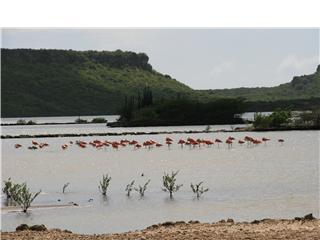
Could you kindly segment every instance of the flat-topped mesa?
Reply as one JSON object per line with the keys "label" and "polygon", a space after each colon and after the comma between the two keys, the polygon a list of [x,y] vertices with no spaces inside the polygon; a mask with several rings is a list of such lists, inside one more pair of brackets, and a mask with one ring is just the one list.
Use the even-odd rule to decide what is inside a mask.
{"label": "flat-topped mesa", "polygon": [[71,64],[69,63],[76,64],[86,63],[89,61],[111,67],[119,68],[126,67],[131,67],[140,68],[145,70],[152,71],[152,66],[148,63],[149,57],[144,53],[137,53],[130,51],[124,51],[120,50],[112,51],[80,51],[70,50],[48,49],[1,49],[2,61],[7,64],[13,61],[18,58],[22,61],[33,63],[54,64],[54,63],[63,64],[61,63]]}

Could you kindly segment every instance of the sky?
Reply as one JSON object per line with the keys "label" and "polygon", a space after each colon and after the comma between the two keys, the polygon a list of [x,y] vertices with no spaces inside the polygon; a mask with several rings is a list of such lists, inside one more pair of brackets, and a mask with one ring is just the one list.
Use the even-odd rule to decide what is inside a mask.
{"label": "sky", "polygon": [[1,44],[2,48],[66,49],[81,50],[106,50],[111,51],[119,49],[123,50],[146,53],[149,57],[149,61],[156,71],[167,74],[195,89],[217,89],[243,87],[253,87],[274,86],[291,81],[294,76],[314,73],[319,62],[319,29],[93,29],[78,29],[2,29],[2,39]]}

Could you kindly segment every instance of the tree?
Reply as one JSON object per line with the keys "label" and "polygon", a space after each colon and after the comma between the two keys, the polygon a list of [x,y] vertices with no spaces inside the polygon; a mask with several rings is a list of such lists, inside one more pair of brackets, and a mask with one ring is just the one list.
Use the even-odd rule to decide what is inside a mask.
{"label": "tree", "polygon": [[41,190],[37,192],[34,194],[31,193],[26,183],[24,183],[20,185],[19,184],[17,185],[15,190],[12,193],[12,197],[15,202],[22,207],[22,211],[26,213],[31,204],[34,200],[41,192]]}
{"label": "tree", "polygon": [[171,200],[173,197],[173,193],[178,191],[183,185],[183,184],[178,185],[177,183],[176,185],[176,175],[177,175],[179,171],[173,172],[172,170],[171,175],[167,173],[164,173],[163,180],[163,186],[162,190],[166,192],[169,192]]}

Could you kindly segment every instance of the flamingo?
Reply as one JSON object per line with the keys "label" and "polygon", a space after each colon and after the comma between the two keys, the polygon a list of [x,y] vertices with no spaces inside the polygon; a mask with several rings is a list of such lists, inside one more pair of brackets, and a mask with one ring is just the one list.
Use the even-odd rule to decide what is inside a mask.
{"label": "flamingo", "polygon": [[172,142],[174,140],[170,139],[172,138],[166,137],[165,141],[166,139],[166,142]]}
{"label": "flamingo", "polygon": [[118,149],[118,144],[119,143],[115,142],[112,144],[112,148],[116,149],[117,151]]}
{"label": "flamingo", "polygon": [[182,148],[183,148],[183,144],[185,144],[185,141],[182,139],[181,138],[178,142],[179,145],[180,143],[181,147]]}
{"label": "flamingo", "polygon": [[32,140],[32,144],[34,145],[38,145],[38,142]]}
{"label": "flamingo", "polygon": [[231,139],[228,138],[226,141],[227,145],[228,143],[228,148],[231,148],[232,147],[232,143],[233,143]]}
{"label": "flamingo", "polygon": [[134,145],[138,144],[138,142],[134,140],[133,139],[130,143],[129,141],[129,145]]}
{"label": "flamingo", "polygon": [[169,146],[173,143],[170,141],[166,141],[166,143],[168,146],[169,149],[171,147]]}
{"label": "flamingo", "polygon": [[156,143],[155,146],[157,147],[161,147],[163,145],[159,143]]}
{"label": "flamingo", "polygon": [[278,139],[278,141],[282,146],[284,142],[284,139]]}
{"label": "flamingo", "polygon": [[214,144],[212,141],[208,140],[204,140],[204,142],[208,147]]}
{"label": "flamingo", "polygon": [[257,139],[253,139],[252,142],[255,146],[256,146],[261,143],[263,142]]}
{"label": "flamingo", "polygon": [[262,140],[266,145],[267,141],[271,140],[268,138],[263,137]]}
{"label": "flamingo", "polygon": [[238,143],[241,145],[245,143],[243,140],[239,140]]}
{"label": "flamingo", "polygon": [[219,148],[219,144],[223,142],[219,139],[215,139],[215,141],[218,145],[218,149]]}
{"label": "flamingo", "polygon": [[68,147],[68,145],[66,144],[64,144],[61,146],[63,150],[67,149]]}
{"label": "flamingo", "polygon": [[140,144],[136,144],[135,147],[135,148],[139,148],[138,149],[142,147]]}
{"label": "flamingo", "polygon": [[14,146],[15,148],[19,148],[23,146],[20,144],[15,144]]}
{"label": "flamingo", "polygon": [[195,148],[198,144],[200,148],[200,144],[196,141],[192,142],[191,141],[191,145]]}

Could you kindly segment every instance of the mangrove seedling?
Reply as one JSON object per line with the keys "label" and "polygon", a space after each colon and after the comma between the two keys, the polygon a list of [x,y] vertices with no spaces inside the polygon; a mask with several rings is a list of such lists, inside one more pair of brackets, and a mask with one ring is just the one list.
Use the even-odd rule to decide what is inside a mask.
{"label": "mangrove seedling", "polygon": [[65,189],[68,187],[70,183],[65,183],[63,186],[62,193],[65,193]]}
{"label": "mangrove seedling", "polygon": [[162,190],[166,192],[169,192],[171,200],[173,197],[173,192],[177,192],[183,185],[183,184],[178,185],[177,183],[176,185],[176,175],[177,175],[179,171],[174,172],[172,171],[171,175],[167,173],[164,173],[163,180],[163,186]]}
{"label": "mangrove seedling", "polygon": [[198,182],[200,183],[193,185],[195,184],[191,183],[191,187],[192,191],[196,194],[197,198],[200,198],[201,195],[209,190],[208,188],[204,189],[203,186],[200,186],[204,183],[202,182]]}
{"label": "mangrove seedling", "polygon": [[133,185],[134,187],[135,180],[134,180],[129,184],[127,185],[125,191],[127,192],[127,196],[129,197],[131,192],[134,188]]}
{"label": "mangrove seedling", "polygon": [[145,192],[147,188],[147,186],[150,182],[152,180],[149,179],[142,187],[140,184],[138,188],[134,188],[135,190],[135,191],[139,192],[141,198],[142,197],[143,197]]}
{"label": "mangrove seedling", "polygon": [[99,189],[102,194],[102,195],[106,196],[107,192],[111,179],[112,178],[108,176],[108,174],[104,175],[103,175],[102,181],[100,181],[100,184]]}
{"label": "mangrove seedling", "polygon": [[4,186],[2,190],[3,193],[5,194],[8,201],[11,199],[11,195],[10,193],[12,188],[14,184],[11,180],[11,178],[7,178],[9,179],[4,181]]}
{"label": "mangrove seedling", "polygon": [[2,191],[6,196],[6,203],[9,207],[9,205],[13,205],[15,204],[14,200],[12,196],[18,194],[20,187],[20,185],[18,184],[13,183],[9,177],[7,181],[4,181],[4,189],[3,187]]}
{"label": "mangrove seedling", "polygon": [[14,191],[12,193],[12,197],[15,202],[22,207],[22,211],[26,213],[31,204],[34,200],[41,192],[41,190],[37,192],[34,194],[31,193],[26,183],[22,183],[24,184],[16,184],[18,185]]}

